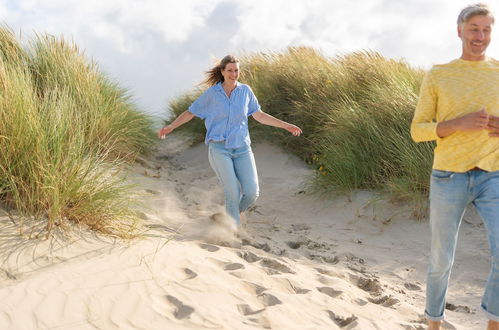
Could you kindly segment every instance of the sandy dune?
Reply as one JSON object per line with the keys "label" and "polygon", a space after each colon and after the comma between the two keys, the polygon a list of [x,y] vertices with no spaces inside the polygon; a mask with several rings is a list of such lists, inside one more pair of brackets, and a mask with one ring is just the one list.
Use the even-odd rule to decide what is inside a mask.
{"label": "sandy dune", "polygon": [[[207,161],[207,151],[204,145],[187,148],[186,137],[172,136],[161,143],[153,156],[130,169],[132,181],[143,194],[144,208],[141,213],[149,229],[142,240],[127,242],[97,235],[76,227],[70,234],[56,233],[50,241],[29,240],[19,236],[18,220],[0,209],[0,329],[423,329],[424,283],[429,236],[428,224],[411,218],[411,208],[377,199],[370,193],[361,191],[351,195],[325,200],[309,194],[303,183],[312,172],[303,162],[268,144],[255,144],[254,148],[261,184],[261,197],[247,215],[246,236],[242,241],[234,236],[231,228],[210,219],[212,214],[223,210],[221,189]],[[489,267],[488,247],[483,225],[474,212],[468,212],[461,228],[460,239],[449,291],[447,316],[449,329],[485,329],[486,319],[479,309],[479,302]]]}

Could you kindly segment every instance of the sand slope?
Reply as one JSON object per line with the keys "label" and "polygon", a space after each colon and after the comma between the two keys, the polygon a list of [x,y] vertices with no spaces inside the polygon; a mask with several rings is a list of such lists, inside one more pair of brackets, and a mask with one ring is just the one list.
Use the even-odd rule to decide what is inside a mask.
{"label": "sand slope", "polygon": [[[56,234],[54,238],[44,241],[20,238],[17,219],[0,210],[0,329],[424,329],[424,282],[429,237],[428,224],[411,219],[411,208],[376,199],[371,193],[361,192],[326,200],[310,195],[302,183],[311,171],[304,163],[275,147],[265,144],[255,144],[254,148],[261,184],[261,196],[247,216],[247,236],[240,245],[229,228],[212,221],[209,216],[224,209],[221,189],[207,161],[207,150],[203,144],[187,149],[187,139],[181,136],[172,136],[161,143],[153,156],[130,169],[131,180],[143,194],[145,205],[141,212],[149,229],[142,240],[124,242],[76,228],[71,235]],[[489,265],[488,249],[484,229],[476,214],[469,212],[462,226],[456,261],[451,279],[447,315],[450,329],[484,329],[486,320],[478,308]]]}

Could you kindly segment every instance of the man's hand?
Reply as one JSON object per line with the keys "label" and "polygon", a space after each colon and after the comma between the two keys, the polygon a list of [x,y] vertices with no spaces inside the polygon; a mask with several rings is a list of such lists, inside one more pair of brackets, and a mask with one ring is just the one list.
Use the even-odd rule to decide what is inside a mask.
{"label": "man's hand", "polygon": [[488,126],[489,119],[489,115],[484,108],[483,108],[478,111],[470,113],[462,117],[455,119],[455,122],[457,130],[466,131],[472,131],[486,129]]}
{"label": "man's hand", "polygon": [[476,131],[486,129],[488,129],[489,118],[490,116],[486,111],[484,107],[478,111],[470,113],[461,117],[441,122],[437,126],[437,135],[441,138],[446,137],[458,131]]}
{"label": "man's hand", "polygon": [[489,131],[489,136],[494,137],[499,137],[499,116],[489,115],[489,119],[488,123],[487,128]]}

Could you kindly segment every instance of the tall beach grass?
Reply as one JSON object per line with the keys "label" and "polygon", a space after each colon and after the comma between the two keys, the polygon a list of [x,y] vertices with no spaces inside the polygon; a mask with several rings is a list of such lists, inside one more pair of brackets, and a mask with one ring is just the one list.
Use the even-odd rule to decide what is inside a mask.
{"label": "tall beach grass", "polygon": [[[17,209],[22,219],[41,218],[47,220],[46,234],[55,226],[63,226],[69,221],[80,223],[102,232],[120,236],[132,236],[138,220],[133,207],[133,190],[125,182],[120,170],[125,162],[133,160],[138,154],[146,152],[153,139],[152,122],[148,116],[139,112],[131,101],[127,92],[100,72],[96,64],[87,60],[74,43],[46,35],[37,36],[24,48],[7,27],[1,27],[0,32],[0,152],[0,200],[5,207]],[[24,225],[30,226],[25,219]]]}
{"label": "tall beach grass", "polygon": [[[251,123],[252,137],[263,138],[279,144],[315,166],[317,170],[312,182],[317,190],[331,194],[359,189],[366,189],[387,192],[393,197],[411,201],[420,207],[428,192],[429,176],[431,168],[433,143],[416,144],[411,140],[409,128],[415,108],[424,71],[410,67],[407,63],[386,58],[374,52],[361,51],[330,59],[312,48],[299,47],[280,53],[259,53],[246,55],[241,58],[241,82],[249,84],[255,93],[264,111],[301,127],[304,133],[302,137],[296,138],[282,130]],[[185,110],[196,94],[191,92],[172,102],[170,109],[174,116]],[[199,134],[200,127],[192,125],[193,134]]]}

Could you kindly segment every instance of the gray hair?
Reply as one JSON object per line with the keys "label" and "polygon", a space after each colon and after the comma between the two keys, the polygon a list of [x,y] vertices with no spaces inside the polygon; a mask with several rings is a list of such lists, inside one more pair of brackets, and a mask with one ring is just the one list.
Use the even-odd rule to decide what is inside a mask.
{"label": "gray hair", "polygon": [[457,20],[457,24],[459,25],[465,23],[470,19],[475,16],[482,15],[490,17],[492,20],[493,25],[495,21],[495,20],[494,16],[490,8],[487,4],[483,3],[478,3],[467,6],[463,9],[462,10],[459,15]]}

